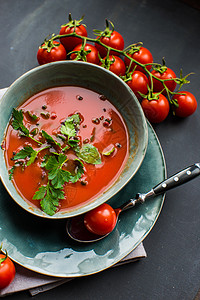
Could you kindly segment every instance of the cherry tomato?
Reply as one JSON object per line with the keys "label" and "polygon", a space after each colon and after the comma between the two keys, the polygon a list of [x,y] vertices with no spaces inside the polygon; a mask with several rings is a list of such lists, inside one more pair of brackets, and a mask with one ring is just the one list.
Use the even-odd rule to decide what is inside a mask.
{"label": "cherry tomato", "polygon": [[63,45],[56,41],[53,41],[52,46],[54,45],[58,45],[57,46],[53,47],[48,51],[48,50],[44,43],[38,50],[37,55],[37,57],[38,63],[41,65],[52,62],[57,61],[65,60],[67,55],[65,48],[64,49]]}
{"label": "cherry tomato", "polygon": [[[59,34],[61,35],[73,33],[75,31],[78,35],[87,37],[87,31],[84,25],[80,24],[79,21],[76,25],[76,28],[74,28],[74,23],[70,23],[70,22],[65,25],[62,26]],[[69,36],[67,37],[60,38],[60,41],[65,48],[67,52],[70,51],[72,51],[77,45],[81,43],[81,39],[77,37]]]}
{"label": "cherry tomato", "polygon": [[173,110],[176,116],[183,117],[187,117],[191,115],[196,111],[197,107],[197,101],[193,94],[189,92],[185,91],[180,91],[182,92],[179,92],[172,97],[172,100],[177,100],[178,104],[178,107],[173,106]]}
{"label": "cherry tomato", "polygon": [[141,95],[137,92],[140,92],[145,95],[147,94],[148,90],[148,79],[145,74],[139,71],[134,71],[132,75],[132,79],[129,81],[127,81],[127,83],[131,89],[132,89],[136,96],[136,97],[141,98]]}
{"label": "cherry tomato", "polygon": [[105,68],[110,70],[112,72],[119,76],[124,76],[125,74],[126,69],[125,65],[123,61],[120,57],[113,55],[109,55],[109,57],[104,57],[102,61],[104,62],[100,62],[100,65]]}
{"label": "cherry tomato", "polygon": [[[86,61],[91,63],[98,64],[99,62],[99,60],[98,51],[96,47],[90,44],[86,44],[84,48],[84,49],[83,53],[80,52],[80,59],[77,60],[86,60]],[[81,51],[82,45],[83,44],[79,44],[72,50],[74,51]],[[77,54],[76,53],[72,53],[70,57],[73,61],[77,56]],[[88,51],[91,50],[88,54],[84,53],[86,51]]]}
{"label": "cherry tomato", "polygon": [[[146,67],[149,71],[151,69],[151,65],[153,62],[153,57],[151,53],[148,49],[144,47],[140,47],[140,49],[132,54],[127,53],[129,56],[137,61],[142,64],[151,64],[146,66]],[[136,70],[138,70],[144,73],[145,73],[144,69],[136,64],[137,63],[132,62],[130,69],[131,72],[134,68],[136,65]],[[125,57],[125,65],[128,67],[131,61],[129,58]]]}
{"label": "cherry tomato", "polygon": [[[151,73],[158,78],[163,80],[167,79],[176,78],[176,73],[175,75],[174,71],[169,68],[165,68],[167,69],[163,72],[161,72],[154,70]],[[153,82],[153,91],[156,92],[161,92],[164,88],[163,83],[159,81],[154,78],[152,78]],[[173,80],[168,80],[164,82],[166,83],[165,84],[169,90],[173,92],[175,90],[176,86],[176,82]],[[163,94],[166,94],[166,91],[163,91]]]}
{"label": "cherry tomato", "polygon": [[0,254],[0,289],[2,289],[8,286],[13,280],[15,276],[16,270],[15,272],[15,267],[12,261],[8,257],[5,259],[6,256],[4,254]]}
{"label": "cherry tomato", "polygon": [[148,120],[152,123],[159,123],[161,122],[168,116],[170,107],[167,99],[164,95],[160,94],[158,99],[153,100],[149,100],[145,98],[142,100],[141,105],[143,109],[144,113]]}
{"label": "cherry tomato", "polygon": [[91,232],[98,235],[104,235],[112,231],[114,228],[116,224],[117,219],[116,214],[113,208],[109,205],[105,203],[87,213],[86,214],[84,218],[84,223],[87,229]]}
{"label": "cherry tomato", "polygon": [[[113,31],[110,37],[104,36],[101,37],[100,40],[102,43],[108,46],[118,50],[123,50],[124,48],[124,40],[121,34],[116,31]],[[107,49],[101,45],[97,43],[95,43],[95,45],[99,52],[101,57],[105,57],[107,54]],[[115,51],[110,51],[109,55],[110,54],[111,54],[119,56],[120,54]],[[99,38],[98,36],[97,38]]]}

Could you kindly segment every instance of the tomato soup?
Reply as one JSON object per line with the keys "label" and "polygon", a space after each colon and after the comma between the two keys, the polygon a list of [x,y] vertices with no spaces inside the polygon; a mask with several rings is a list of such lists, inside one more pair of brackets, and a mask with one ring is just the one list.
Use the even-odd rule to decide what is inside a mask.
{"label": "tomato soup", "polygon": [[127,161],[129,153],[129,137],[126,125],[120,113],[105,96],[85,88],[74,86],[62,86],[45,90],[31,97],[15,110],[10,121],[3,146],[5,150],[5,158],[10,177],[18,192],[25,201],[44,210],[48,214],[52,215],[59,210],[65,211],[79,207],[96,198],[106,190],[117,180]]}

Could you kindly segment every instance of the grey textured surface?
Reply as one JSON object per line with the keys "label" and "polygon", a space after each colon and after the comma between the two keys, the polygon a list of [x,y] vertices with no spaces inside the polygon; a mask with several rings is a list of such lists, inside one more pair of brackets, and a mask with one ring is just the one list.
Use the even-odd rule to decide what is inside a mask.
{"label": "grey textured surface", "polygon": [[[49,33],[58,32],[61,24],[66,23],[69,11],[76,20],[85,14],[84,22],[87,26],[89,35],[92,35],[92,28],[103,29],[105,18],[111,19],[117,29],[124,37],[126,46],[131,43],[141,41],[152,52],[155,61],[160,62],[164,55],[168,66],[178,74],[181,67],[185,75],[191,72],[196,73],[190,77],[191,83],[186,89],[193,93],[198,100],[200,96],[199,81],[200,41],[199,37],[200,19],[200,11],[180,1],[138,0],[112,0],[104,1],[90,0],[86,1],[52,0],[43,1],[39,0],[30,1],[22,0],[0,0],[0,36],[1,40],[0,79],[0,89],[10,85],[16,78],[37,65],[36,54],[38,46]],[[67,298],[71,300],[76,299],[104,299],[169,300],[193,300],[199,288],[200,258],[199,250],[200,244],[199,232],[200,224],[199,177],[193,181],[168,193],[162,212],[156,224],[144,243],[148,256],[144,261],[107,270],[96,275],[69,282],[52,290],[37,296],[37,299]],[[200,122],[199,117],[200,109],[199,107],[194,115],[184,120],[176,120],[170,117],[164,122],[154,127],[164,151],[169,175],[186,166],[199,161],[199,140]],[[29,299],[29,294],[25,292],[6,297],[9,299]]]}

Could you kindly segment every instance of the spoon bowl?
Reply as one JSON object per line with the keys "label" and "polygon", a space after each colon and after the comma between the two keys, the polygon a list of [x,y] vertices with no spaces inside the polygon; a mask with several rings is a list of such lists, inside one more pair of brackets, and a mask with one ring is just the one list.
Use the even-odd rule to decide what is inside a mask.
{"label": "spoon bowl", "polygon": [[115,226],[112,231],[104,235],[98,235],[93,233],[88,230],[87,229],[84,224],[84,218],[85,214],[74,217],[75,218],[68,219],[66,226],[66,231],[70,238],[78,242],[87,243],[89,243],[97,241],[102,239],[109,235],[115,228],[118,220],[119,214],[120,214],[122,210],[119,208],[114,209],[114,210],[116,214],[116,222]]}

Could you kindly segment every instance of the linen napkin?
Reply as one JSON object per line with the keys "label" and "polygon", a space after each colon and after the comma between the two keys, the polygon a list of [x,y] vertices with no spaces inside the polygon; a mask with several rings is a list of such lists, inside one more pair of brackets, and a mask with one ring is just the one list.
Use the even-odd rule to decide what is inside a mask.
{"label": "linen napkin", "polygon": [[[16,274],[14,279],[12,283],[7,287],[0,291],[0,297],[1,297],[17,292],[21,291],[28,290],[32,296],[36,295],[42,292],[44,292],[75,279],[73,278],[62,278],[54,277],[43,275],[27,269],[15,263],[16,269]],[[144,248],[143,243],[141,243],[132,252],[119,262],[112,267],[115,267],[127,263],[134,262],[138,260],[147,256],[146,252]]]}
{"label": "linen napkin", "polygon": [[[43,275],[27,269],[22,266],[15,264],[16,270],[16,274],[14,279],[12,283],[7,287],[0,291],[0,297],[1,297],[17,292],[21,291],[28,290],[32,296],[39,294],[39,293],[47,291],[60,285],[68,282],[71,280],[76,280],[73,278],[62,278],[54,277]],[[113,267],[132,262],[136,261],[147,256],[143,243],[141,243],[132,252],[119,262],[113,266]],[[7,88],[2,88],[4,89],[0,89],[0,101],[5,91],[6,93]]]}

